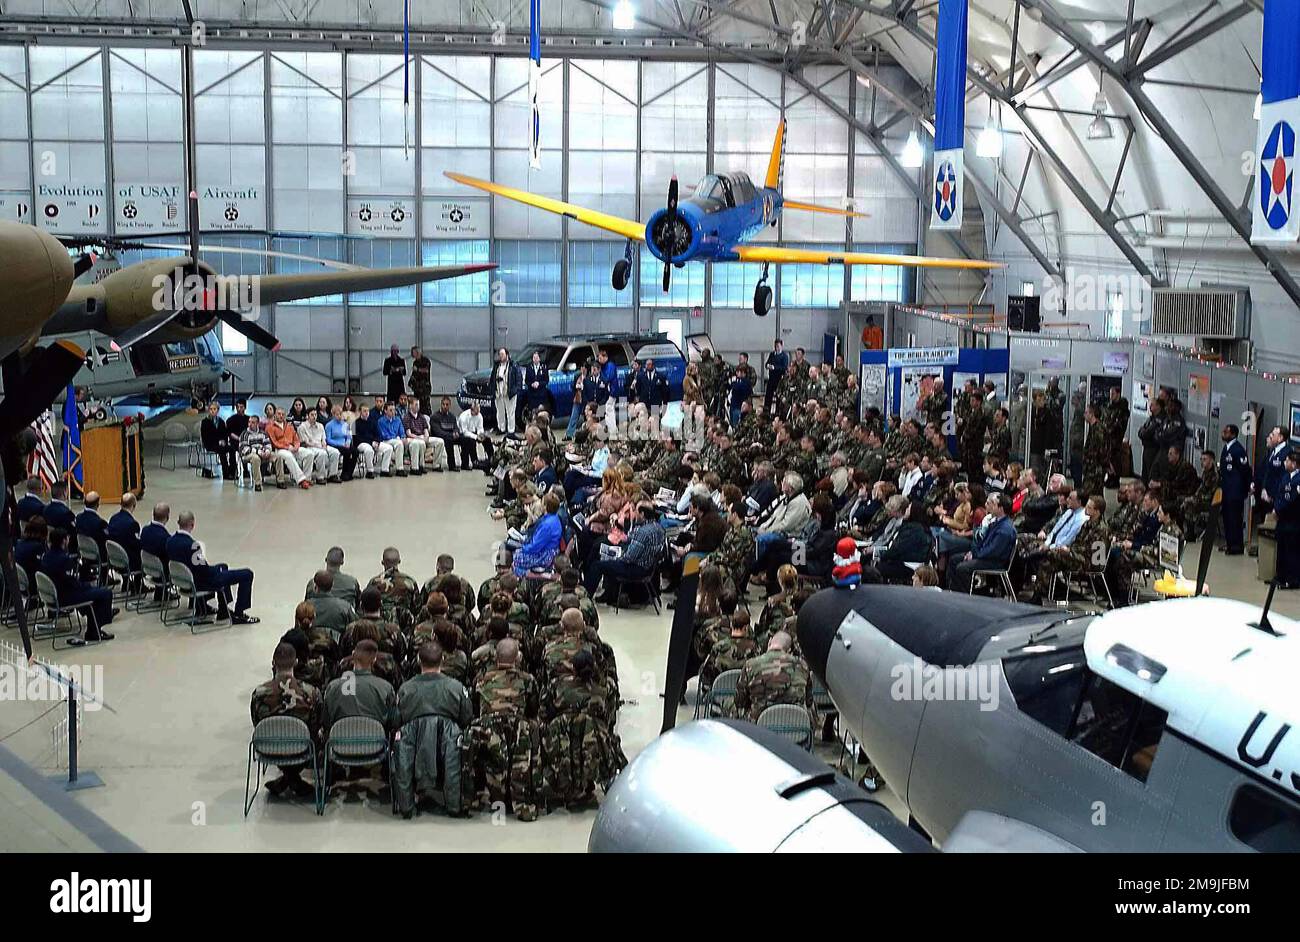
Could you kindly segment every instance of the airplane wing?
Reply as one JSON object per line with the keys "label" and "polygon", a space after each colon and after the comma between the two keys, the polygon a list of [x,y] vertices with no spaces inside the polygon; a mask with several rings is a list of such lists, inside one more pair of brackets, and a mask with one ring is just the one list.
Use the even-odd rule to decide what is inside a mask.
{"label": "airplane wing", "polygon": [[863,265],[871,264],[910,267],[987,270],[1006,267],[999,263],[968,259],[862,252],[844,252],[822,249],[801,249],[778,246],[750,245],[737,245],[734,251],[740,261],[770,263],[797,263]]}
{"label": "airplane wing", "polygon": [[782,209],[812,212],[855,218],[868,218],[869,214],[846,209],[822,206],[793,200],[782,199]]}
{"label": "airplane wing", "polygon": [[333,294],[365,291],[404,286],[441,280],[493,269],[496,264],[485,263],[463,266],[436,266],[381,269],[359,269],[300,274],[274,274],[257,276],[260,304],[280,303]]}
{"label": "airplane wing", "polygon": [[553,213],[571,218],[583,223],[615,233],[629,239],[644,241],[645,225],[641,223],[517,189],[450,171],[444,171],[445,175],[456,182]]}

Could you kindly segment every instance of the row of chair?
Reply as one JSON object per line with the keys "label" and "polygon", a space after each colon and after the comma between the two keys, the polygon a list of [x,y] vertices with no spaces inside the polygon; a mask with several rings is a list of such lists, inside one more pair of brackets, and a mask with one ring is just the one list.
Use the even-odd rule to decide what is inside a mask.
{"label": "row of chair", "polygon": [[[811,716],[804,706],[797,704],[775,704],[764,709],[758,719],[758,725],[778,733],[808,751],[812,752],[814,731]],[[701,684],[696,696],[695,719],[730,717],[736,716],[735,697],[742,671],[738,668],[720,672],[710,685]],[[816,707],[839,717],[828,692],[819,681],[814,681],[813,697]]]}
{"label": "row of chair", "polygon": [[[264,718],[256,724],[249,744],[244,811],[246,818],[261,786],[263,774],[268,766],[310,765],[313,773],[315,812],[324,815],[331,763],[344,768],[367,767],[389,762],[391,753],[389,737],[382,724],[373,718],[357,716],[341,718],[332,725],[323,750],[318,751],[307,724],[300,718],[282,715]],[[394,789],[393,808],[396,812],[396,794]]]}

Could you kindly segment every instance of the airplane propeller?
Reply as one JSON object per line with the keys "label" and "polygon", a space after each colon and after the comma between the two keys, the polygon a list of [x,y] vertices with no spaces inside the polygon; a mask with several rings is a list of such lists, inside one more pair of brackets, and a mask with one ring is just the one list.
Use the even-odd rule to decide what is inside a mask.
{"label": "airplane propeller", "polygon": [[[668,194],[666,224],[671,227],[675,224],[677,219],[678,193],[679,184],[675,173],[670,180]],[[669,291],[671,279],[671,262],[665,261],[663,271],[662,285],[664,293]]]}
{"label": "airplane propeller", "polygon": [[670,289],[672,258],[689,248],[691,237],[690,225],[678,212],[678,198],[679,186],[676,174],[670,180],[666,210],[655,222],[651,235],[654,245],[665,260],[664,265],[662,283],[665,293]]}

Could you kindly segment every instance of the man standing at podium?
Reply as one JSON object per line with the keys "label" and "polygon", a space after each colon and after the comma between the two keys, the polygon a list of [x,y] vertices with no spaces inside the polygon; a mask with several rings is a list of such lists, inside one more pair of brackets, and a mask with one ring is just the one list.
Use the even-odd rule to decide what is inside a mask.
{"label": "man standing at podium", "polygon": [[107,539],[119,544],[127,553],[132,571],[140,571],[140,552],[141,548],[140,535],[141,529],[133,514],[137,501],[136,495],[128,491],[122,497],[119,511],[110,518],[107,525]]}
{"label": "man standing at podium", "polygon": [[[178,518],[178,530],[167,541],[168,560],[182,562],[192,570],[196,589],[216,592],[219,619],[229,617],[232,624],[256,624],[261,620],[246,613],[251,603],[251,590],[254,574],[250,569],[230,569],[227,564],[209,564],[205,557],[203,545],[192,536],[196,521],[193,511],[183,511]],[[232,616],[229,609],[232,585],[237,590]]]}

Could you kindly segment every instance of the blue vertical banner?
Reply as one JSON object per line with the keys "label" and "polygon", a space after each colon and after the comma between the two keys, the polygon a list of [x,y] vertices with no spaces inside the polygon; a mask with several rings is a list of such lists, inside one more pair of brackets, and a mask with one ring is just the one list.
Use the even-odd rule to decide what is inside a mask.
{"label": "blue vertical banner", "polygon": [[1297,130],[1300,126],[1300,3],[1293,0],[1271,0],[1265,4],[1262,48],[1261,109],[1257,140],[1257,169],[1251,242],[1256,243],[1291,243],[1300,239],[1300,222],[1293,206]]}
{"label": "blue vertical banner", "polygon": [[968,0],[939,0],[939,7],[936,46],[935,138],[933,164],[933,190],[931,228],[941,230],[960,230],[963,221],[962,190],[964,186],[963,163],[965,120],[965,92],[967,65],[967,38]]}
{"label": "blue vertical banner", "polygon": [[531,109],[529,152],[530,166],[535,169],[541,169],[540,130],[540,109],[539,104],[541,73],[540,32],[540,0],[530,0],[529,53],[528,91]]}
{"label": "blue vertical banner", "polygon": [[79,499],[84,495],[84,481],[82,459],[80,416],[77,405],[74,385],[68,384],[62,417],[63,425],[62,437],[64,478],[68,481],[70,496]]}

